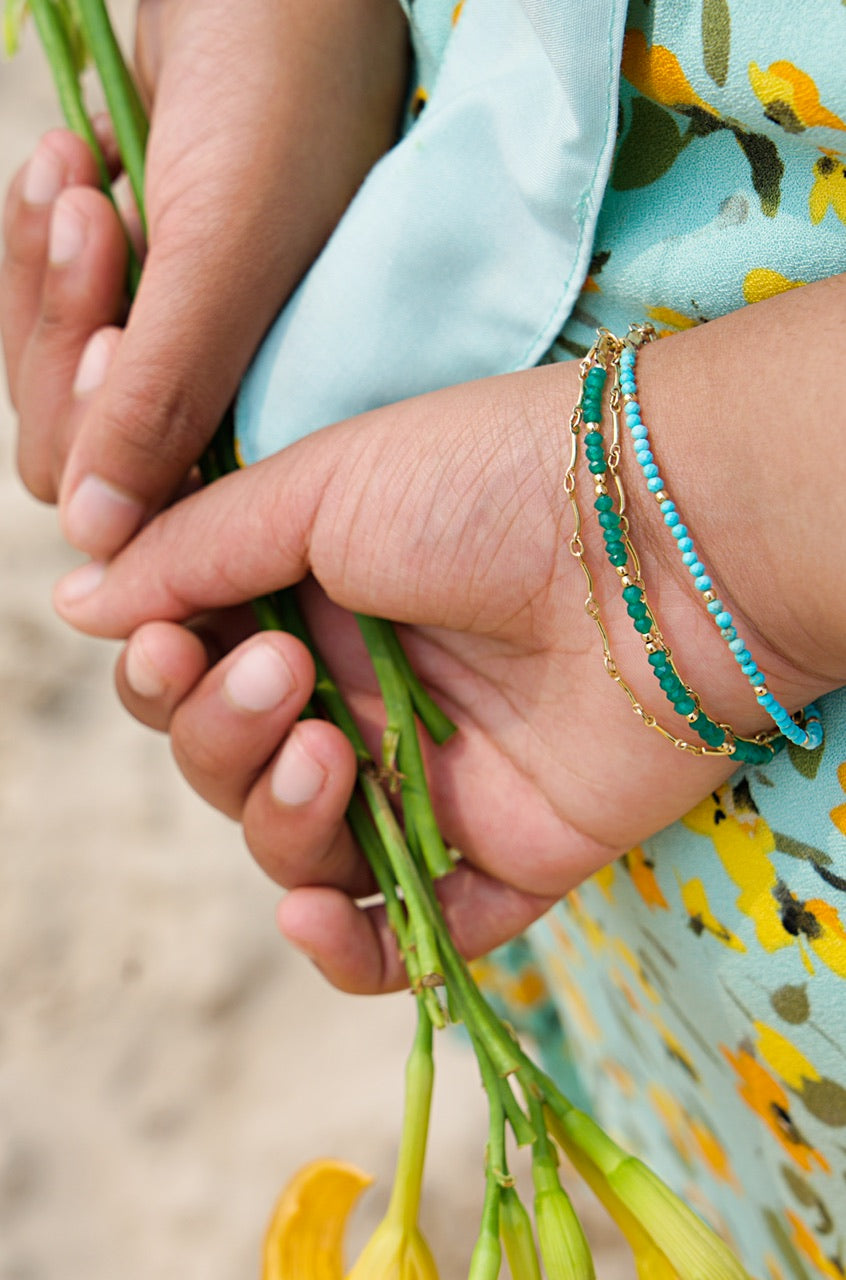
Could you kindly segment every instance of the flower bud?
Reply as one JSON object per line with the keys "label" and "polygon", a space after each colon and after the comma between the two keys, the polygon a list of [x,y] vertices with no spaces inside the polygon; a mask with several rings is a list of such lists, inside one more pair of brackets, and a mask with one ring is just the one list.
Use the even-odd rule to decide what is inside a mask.
{"label": "flower bud", "polygon": [[510,1270],[514,1280],[541,1280],[541,1273],[530,1218],[516,1191],[512,1188],[506,1188],[503,1192],[500,1211],[500,1228]]}
{"label": "flower bud", "polygon": [[589,1247],[579,1220],[569,1198],[559,1184],[554,1168],[536,1162],[533,1172],[536,1189],[534,1207],[542,1260],[548,1280],[594,1280],[594,1267]]}

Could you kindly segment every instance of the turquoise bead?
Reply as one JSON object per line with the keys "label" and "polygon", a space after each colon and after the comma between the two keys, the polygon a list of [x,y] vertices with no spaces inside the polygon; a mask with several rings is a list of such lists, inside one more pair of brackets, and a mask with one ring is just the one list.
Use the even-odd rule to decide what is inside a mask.
{"label": "turquoise bead", "polygon": [[701,593],[711,589],[712,585],[711,579],[706,575],[700,575],[694,579],[694,585]]}
{"label": "turquoise bead", "polygon": [[686,534],[680,539],[679,548],[683,552],[683,557],[694,552],[694,547],[693,540]]}
{"label": "turquoise bead", "polygon": [[647,485],[649,491],[654,493],[660,491],[665,486],[659,475],[648,480]]}
{"label": "turquoise bead", "polygon": [[672,528],[672,527],[680,523],[680,518],[676,511],[669,511],[664,516],[664,521],[667,526]]}
{"label": "turquoise bead", "polygon": [[715,621],[718,626],[722,628],[729,627],[733,621],[731,613],[727,610],[723,610],[715,615]]}
{"label": "turquoise bead", "polygon": [[644,476],[649,480],[658,476],[658,467],[653,461],[643,467]]}
{"label": "turquoise bead", "polygon": [[690,541],[687,537],[687,527],[680,523],[672,528],[672,533],[679,543],[680,545],[682,541]]}
{"label": "turquoise bead", "polygon": [[629,424],[631,437],[635,440],[644,440],[648,438],[648,431],[645,425],[641,422],[637,423]]}
{"label": "turquoise bead", "polygon": [[709,601],[706,607],[709,612],[715,615],[720,613],[723,609],[723,604],[721,600],[717,599],[710,602]]}
{"label": "turquoise bead", "polygon": [[691,544],[691,547],[684,550],[682,557],[683,563],[688,566],[696,562],[698,558]]}

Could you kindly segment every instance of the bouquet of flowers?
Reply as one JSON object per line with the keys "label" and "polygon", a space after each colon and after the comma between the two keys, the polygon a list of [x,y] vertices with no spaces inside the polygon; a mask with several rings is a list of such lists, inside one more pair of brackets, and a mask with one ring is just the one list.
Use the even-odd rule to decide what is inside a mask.
{"label": "bouquet of flowers", "polygon": [[[642,1280],[741,1280],[746,1274],[724,1243],[639,1160],[623,1151],[589,1116],[574,1107],[520,1046],[512,1030],[493,1012],[454,945],[438,903],[433,883],[455,865],[440,833],[429,796],[418,734],[422,729],[439,745],[455,730],[416,677],[389,622],[360,616],[358,620],[384,700],[386,726],[380,759],[374,759],[304,623],[292,592],[284,592],[253,602],[259,626],[295,633],[312,650],[317,670],[315,693],[304,714],[330,718],[348,734],[358,757],[358,783],[348,811],[349,823],[378,884],[417,1005],[417,1029],[407,1066],[405,1111],[395,1181],[387,1214],[348,1273],[348,1280],[437,1280],[437,1265],[417,1224],[432,1090],[434,1032],[453,1022],[463,1023],[475,1054],[490,1113],[485,1158],[485,1196],[478,1237],[468,1268],[468,1280],[496,1280],[505,1250],[513,1280],[586,1280],[594,1275],[589,1245],[558,1173],[561,1155],[584,1178],[629,1242]],[[112,182],[85,102],[81,72],[92,62],[107,102],[122,160],[143,224],[146,121],[141,99],[113,31],[104,0],[5,0],[6,47],[13,52],[25,14],[31,13],[50,65],[67,124],[86,140],[98,162],[107,194]],[[340,1280],[344,1274],[343,1239],[347,1219],[369,1178],[350,1164],[318,1159],[301,1170],[280,1196],[264,1240],[262,1280]],[[224,420],[199,464],[206,484],[238,466],[231,419]],[[522,1148],[529,1148],[534,1189],[533,1221],[517,1192],[508,1159]],[[143,265],[133,251],[130,256],[130,292],[137,286]]]}

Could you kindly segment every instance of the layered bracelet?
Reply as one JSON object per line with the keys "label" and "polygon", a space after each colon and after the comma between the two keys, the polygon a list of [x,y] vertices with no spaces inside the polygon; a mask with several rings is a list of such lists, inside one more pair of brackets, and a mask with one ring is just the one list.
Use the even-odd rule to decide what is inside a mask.
{"label": "layered bracelet", "polygon": [[[725,755],[744,763],[765,764],[787,741],[809,750],[819,747],[824,733],[818,710],[813,705],[794,716],[769,691],[764,673],[760,670],[717,591],[660,473],[639,404],[635,374],[638,349],[656,335],[651,325],[633,325],[623,341],[602,328],[580,366],[581,393],[570,419],[571,457],[564,484],[571,503],[575,527],[569,549],[580,562],[589,588],[585,608],[600,632],[606,670],[626,694],[636,715],[679,749],[697,755]],[[776,725],[772,732],[743,737],[706,713],[695,690],[683,679],[650,605],[629,527],[620,464],[624,433],[630,439],[648,489],[692,579],[694,589],[751,686],[759,704]],[[593,487],[595,509],[604,540],[606,558],[618,577],[625,609],[642,641],[649,667],[676,714],[685,719],[700,742],[680,737],[648,711],[620,671],[610,650],[608,635],[594,592],[593,575],[586,559],[576,481],[581,439]],[[604,390],[610,372],[612,376],[609,401],[612,424],[611,439],[608,448],[602,428]]]}

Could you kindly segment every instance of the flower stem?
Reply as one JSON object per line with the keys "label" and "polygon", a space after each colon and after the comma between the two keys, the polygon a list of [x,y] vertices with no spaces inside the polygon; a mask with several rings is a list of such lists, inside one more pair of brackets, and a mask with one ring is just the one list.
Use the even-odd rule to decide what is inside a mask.
{"label": "flower stem", "polygon": [[402,1133],[393,1190],[386,1217],[401,1221],[404,1229],[409,1232],[416,1226],[419,1212],[434,1074],[432,1047],[432,1023],[422,1007],[418,1005],[417,1029],[405,1072],[405,1104]]}
{"label": "flower stem", "polygon": [[143,228],[146,235],[146,217],[144,203],[144,157],[148,131],[148,122],[133,78],[129,71],[111,25],[103,0],[76,0],[76,8],[86,44],[97,69],[112,121],[123,165],[129,180]]}
{"label": "flower stem", "polygon": [[367,646],[380,687],[386,711],[388,732],[397,735],[397,762],[401,779],[401,792],[407,839],[412,850],[424,863],[431,876],[435,879],[453,870],[453,863],[447,851],[434,816],[418,738],[411,692],[395,658],[399,646],[390,624],[382,619],[356,615],[360,630]]}

